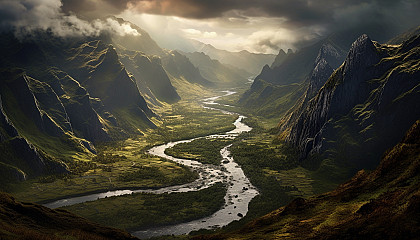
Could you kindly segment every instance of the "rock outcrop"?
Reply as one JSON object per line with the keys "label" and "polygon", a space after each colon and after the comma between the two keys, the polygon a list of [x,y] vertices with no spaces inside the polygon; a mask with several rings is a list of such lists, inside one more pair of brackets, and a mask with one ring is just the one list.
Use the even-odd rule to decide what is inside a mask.
{"label": "rock outcrop", "polygon": [[420,61],[418,54],[419,44],[419,37],[414,38],[399,46],[382,45],[371,41],[367,35],[362,35],[353,44],[342,66],[335,71],[314,98],[310,100],[307,106],[292,126],[289,133],[282,133],[284,138],[300,150],[302,162],[310,156],[321,154],[323,159],[339,159],[354,168],[371,167],[376,165],[382,152],[394,144],[401,138],[403,133],[420,115],[418,86],[420,71],[416,64]]}

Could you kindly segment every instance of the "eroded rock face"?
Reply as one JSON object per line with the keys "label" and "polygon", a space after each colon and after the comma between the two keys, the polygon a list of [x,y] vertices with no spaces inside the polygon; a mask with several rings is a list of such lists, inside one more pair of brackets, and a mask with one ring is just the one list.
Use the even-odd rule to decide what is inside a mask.
{"label": "eroded rock face", "polygon": [[134,75],[138,87],[141,92],[148,93],[147,88],[151,91],[152,95],[156,97],[161,101],[172,103],[181,99],[172,84],[168,76],[162,66],[160,58],[156,56],[147,56],[138,52],[131,57],[127,56],[121,59],[128,71]]}
{"label": "eroded rock face", "polygon": [[8,117],[3,107],[3,105],[0,94],[0,142],[2,149],[7,149],[7,151],[3,152],[0,157],[0,163],[2,166],[0,170],[1,174],[0,179],[6,181],[21,181],[47,173],[63,173],[67,171],[65,165],[59,163],[46,160],[39,154],[38,149],[27,140],[21,137],[11,121]]}
{"label": "eroded rock face", "polygon": [[[338,157],[337,153],[326,152],[327,149],[337,149],[344,146],[340,153],[358,167],[372,166],[376,165],[364,159],[369,158],[379,160],[380,154],[386,149],[400,140],[401,135],[420,115],[418,99],[419,69],[415,66],[419,61],[418,53],[419,45],[408,42],[399,47],[392,47],[372,42],[367,35],[362,35],[353,44],[342,66],[336,70],[325,84],[311,100],[292,127],[286,139],[300,150],[302,160],[306,159],[309,155],[320,154],[325,157]],[[320,68],[324,65],[320,60]]]}
{"label": "eroded rock face", "polygon": [[334,71],[332,66],[336,67],[340,65],[344,58],[344,56],[342,52],[338,50],[331,44],[327,42],[321,46],[316,59],[314,63],[314,67],[307,79],[308,85],[306,90],[299,100],[288,112],[281,120],[280,127],[280,131],[285,131],[287,128],[287,131],[297,122],[299,118],[308,106],[311,99],[315,96],[331,75]]}
{"label": "eroded rock face", "polygon": [[[64,72],[55,69],[50,71],[52,81],[59,83],[57,85],[61,91],[60,99],[65,109],[66,113],[73,129],[74,129],[73,133],[77,136],[93,142],[102,141],[108,141],[111,139],[108,134],[104,125],[99,119],[98,113],[94,110],[89,94],[86,89],[70,76]],[[104,116],[106,120],[113,119],[109,116]]]}

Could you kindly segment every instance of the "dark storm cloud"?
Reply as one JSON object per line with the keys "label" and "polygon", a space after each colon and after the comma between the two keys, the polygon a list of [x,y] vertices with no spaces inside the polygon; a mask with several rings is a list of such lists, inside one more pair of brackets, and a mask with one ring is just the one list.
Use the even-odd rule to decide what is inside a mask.
{"label": "dark storm cloud", "polygon": [[[396,6],[403,5],[411,5],[413,11],[418,10],[419,1],[415,0],[332,0],[132,0],[127,3],[140,12],[164,15],[172,15],[181,17],[199,19],[223,17],[225,13],[234,10],[238,10],[247,16],[257,16],[280,17],[286,18],[292,24],[300,25],[317,24],[323,24],[331,22],[334,18],[335,12],[341,9],[346,9],[353,8],[357,11],[369,6],[373,6],[383,9],[392,9]],[[125,4],[125,0],[124,2],[120,6]]]}
{"label": "dark storm cloud", "polygon": [[37,30],[49,30],[53,33],[59,36],[89,36],[98,35],[103,31],[117,34],[122,36],[127,34],[134,35],[140,35],[137,31],[133,29],[127,24],[120,24],[115,19],[109,18],[102,20],[97,19],[89,22],[79,18],[73,14],[67,14],[62,11],[62,2],[59,0],[0,0],[0,30],[13,31],[17,37],[22,37]]}
{"label": "dark storm cloud", "polygon": [[366,21],[379,22],[384,22],[392,24],[408,24],[411,20],[412,25],[419,24],[420,1],[416,0],[63,0],[63,8],[66,12],[70,11],[78,13],[88,17],[101,17],[113,14],[118,14],[128,8],[137,12],[170,16],[175,16],[193,19],[224,18],[232,17],[236,18],[251,17],[279,17],[285,20],[283,26],[287,28],[319,25],[317,26],[325,26],[330,29],[336,27],[349,26],[349,24],[358,25],[366,23]]}

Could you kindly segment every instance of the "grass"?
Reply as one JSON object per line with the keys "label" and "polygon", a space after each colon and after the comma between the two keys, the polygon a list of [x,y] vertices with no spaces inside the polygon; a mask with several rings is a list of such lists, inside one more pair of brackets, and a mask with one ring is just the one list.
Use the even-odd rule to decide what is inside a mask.
{"label": "grass", "polygon": [[116,197],[112,197],[90,202],[88,202],[61,208],[82,216],[92,221],[105,225],[122,229],[131,230],[138,230],[165,225],[170,225],[182,222],[185,222],[207,216],[218,210],[224,203],[224,196],[226,192],[226,188],[223,184],[219,183],[209,188],[194,192],[181,193],[159,194],[160,195],[140,193]]}
{"label": "grass", "polygon": [[[143,142],[131,139],[129,139],[120,144],[124,147],[110,147],[103,151],[106,154],[112,152],[112,154],[120,156],[117,161],[101,160],[93,158],[93,160],[84,161],[89,165],[77,174],[74,173],[62,178],[58,177],[53,181],[49,182],[44,182],[39,179],[34,179],[17,184],[15,184],[11,193],[20,200],[36,202],[45,202],[45,201],[89,192],[106,191],[104,190],[127,188],[139,188],[160,187],[179,184],[193,181],[197,177],[196,173],[191,172],[188,168],[166,160],[156,157],[144,154],[145,146]],[[137,174],[140,168],[145,174],[148,178]],[[76,164],[80,167],[83,161]]]}
{"label": "grass", "polygon": [[223,133],[234,129],[235,128],[233,124],[237,117],[236,115],[227,115],[215,110],[203,109],[201,105],[197,102],[185,101],[184,100],[172,105],[170,109],[169,107],[160,111],[162,124],[157,129],[144,134],[149,143],[161,143],[186,139],[204,136],[217,133]]}
{"label": "grass", "polygon": [[[111,189],[142,188],[160,187],[180,184],[193,181],[198,175],[187,168],[161,158],[150,156],[144,152],[149,148],[170,141],[185,139],[217,133],[229,131],[234,128],[233,124],[226,124],[235,122],[236,116],[224,114],[218,111],[204,109],[197,102],[190,99],[171,105],[166,104],[158,110],[158,114],[163,117],[155,119],[160,128],[145,131],[143,136],[134,137],[123,141],[109,143],[97,144],[98,156],[88,155],[79,155],[75,152],[66,153],[66,157],[75,159],[68,163],[72,170],[72,174],[56,176],[49,178],[38,178],[10,185],[7,190],[19,200],[34,202],[46,202],[51,200],[93,192],[106,191]],[[46,144],[52,140],[46,139]]]}
{"label": "grass", "polygon": [[171,148],[166,149],[165,152],[167,154],[174,157],[195,160],[207,164],[220,165],[222,158],[220,154],[220,150],[224,147],[230,144],[233,141],[229,139],[222,139],[218,138],[212,139],[204,138],[200,138],[188,143],[184,143],[178,144]]}

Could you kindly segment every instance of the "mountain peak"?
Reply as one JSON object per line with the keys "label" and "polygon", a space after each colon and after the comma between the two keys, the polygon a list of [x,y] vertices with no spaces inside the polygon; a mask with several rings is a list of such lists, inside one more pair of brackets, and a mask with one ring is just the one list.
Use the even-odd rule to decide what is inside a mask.
{"label": "mountain peak", "polygon": [[[286,53],[283,49],[280,49],[278,54],[279,56],[283,56],[287,54]],[[289,50],[291,50],[290,48]]]}
{"label": "mountain peak", "polygon": [[114,63],[119,61],[118,55],[115,48],[114,48],[112,44],[109,44],[106,50],[104,61],[112,62]]}
{"label": "mountain peak", "polygon": [[265,65],[264,66],[261,72],[265,72],[266,71],[271,70],[270,66],[267,64]]}
{"label": "mountain peak", "polygon": [[353,43],[345,61],[345,65],[344,72],[348,72],[357,71],[357,69],[362,69],[366,67],[370,66],[378,62],[380,58],[377,52],[376,48],[370,38],[365,34],[363,34]]}

